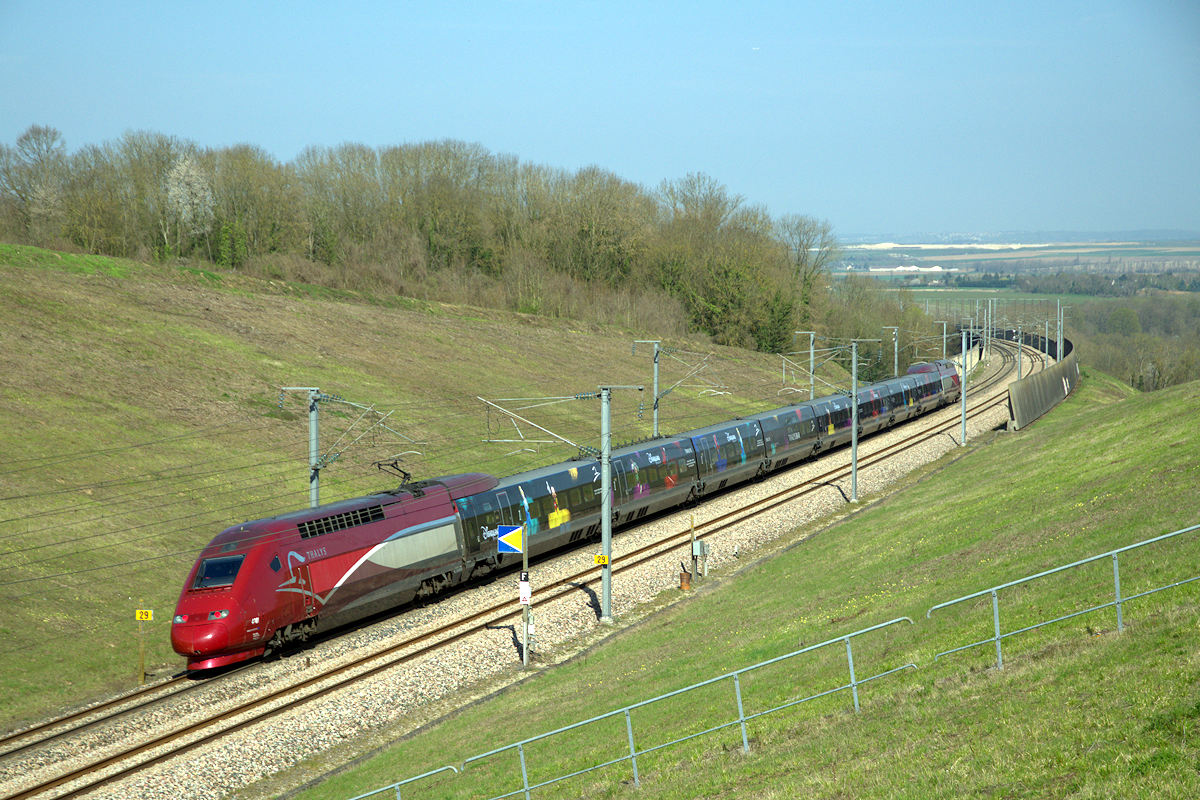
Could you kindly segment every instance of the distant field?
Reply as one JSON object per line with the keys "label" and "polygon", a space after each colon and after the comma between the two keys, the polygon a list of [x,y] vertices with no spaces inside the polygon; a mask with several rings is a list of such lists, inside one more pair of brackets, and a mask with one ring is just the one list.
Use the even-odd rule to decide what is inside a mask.
{"label": "distant field", "polygon": [[1138,265],[1146,268],[1158,262],[1164,269],[1200,269],[1200,242],[1177,242],[1163,243],[1127,242],[1100,243],[1088,242],[1057,242],[965,245],[923,244],[910,245],[902,244],[847,245],[844,249],[844,260],[860,269],[912,265],[923,267],[943,265],[948,269],[1018,271],[1033,268],[1104,266],[1116,267]]}
{"label": "distant field", "polygon": [[[905,614],[917,622],[854,648],[859,678],[912,661],[920,667],[861,687],[862,714],[855,714],[845,692],[749,723],[751,754],[743,756],[737,727],[638,758],[642,787],[633,788],[627,763],[534,792],[536,797],[939,798],[982,797],[1179,798],[1200,796],[1200,649],[1200,591],[1195,583],[1125,605],[1125,634],[1117,635],[1113,610],[1097,612],[1005,641],[1005,670],[997,672],[991,644],[934,661],[935,652],[989,636],[992,608],[987,600],[924,617],[936,603],[1199,522],[1193,490],[1200,480],[1200,441],[1191,429],[1200,383],[1140,396],[1100,374],[1088,374],[1076,395],[1029,430],[978,441],[962,459],[954,454],[910,481],[908,488],[830,528],[796,531],[793,546],[736,574],[714,577],[715,591],[695,594],[574,660],[479,703],[298,795],[305,800],[346,798],[536,734]],[[1107,563],[1002,595],[1003,628],[1010,630],[1111,600],[1112,567]],[[743,682],[747,713],[846,683],[845,650],[834,647],[823,657],[795,663]],[[530,781],[544,780],[622,753],[625,723],[619,721],[529,749]],[[727,686],[634,715],[642,747],[730,717],[735,711]],[[1200,535],[1121,558],[1121,583],[1125,596],[1197,574]],[[489,797],[520,787],[520,768],[515,756],[405,788],[404,796]],[[283,784],[268,783],[246,796],[277,796]],[[337,762],[327,755],[310,775]]]}
{"label": "distant field", "polygon": [[1113,298],[1066,294],[1050,296],[1004,289],[985,288],[935,287],[918,287],[904,287],[904,294],[918,304],[931,315],[939,319],[948,318],[953,322],[974,314],[977,302],[980,308],[984,308],[989,300],[995,300],[997,321],[1009,320],[1050,321],[1053,328],[1057,313],[1057,302],[1074,307],[1087,303],[1114,303]]}

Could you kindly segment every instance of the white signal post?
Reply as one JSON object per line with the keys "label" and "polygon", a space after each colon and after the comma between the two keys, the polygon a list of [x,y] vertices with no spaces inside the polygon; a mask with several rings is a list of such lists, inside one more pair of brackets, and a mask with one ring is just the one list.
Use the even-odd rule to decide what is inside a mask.
{"label": "white signal post", "polygon": [[601,511],[602,567],[602,593],[600,622],[608,624],[612,623],[611,604],[611,546],[612,524],[611,452],[610,409],[612,390],[617,389],[635,389],[642,392],[644,386],[600,386],[599,391],[602,405],[601,416],[601,486],[602,498]]}
{"label": "white signal post", "polygon": [[533,626],[531,616],[531,597],[532,593],[528,569],[528,548],[524,548],[522,556],[522,564],[523,568],[519,582],[519,602],[523,608],[523,640],[524,644],[522,651],[523,668],[528,668],[529,662],[529,656],[532,644],[531,637]]}
{"label": "white signal post", "polygon": [[857,460],[858,438],[858,381],[857,376],[858,342],[881,342],[881,339],[857,339],[852,341],[852,380],[851,395],[852,419],[852,449],[851,502],[857,503]]}
{"label": "white signal post", "polygon": [[960,446],[965,446],[966,442],[966,396],[967,374],[966,358],[968,338],[968,333],[966,329],[963,329],[962,334],[961,357],[961,362],[962,374],[960,382],[960,395],[961,401],[960,405],[961,427]]}
{"label": "white signal post", "polygon": [[523,667],[527,669],[529,662],[529,655],[531,647],[531,586],[529,578],[528,552],[529,548],[524,535],[527,531],[523,531],[522,540],[522,567],[521,578],[519,582],[519,601],[523,607],[523,639],[524,645],[522,649]]}
{"label": "white signal post", "polygon": [[525,526],[499,526],[497,541],[498,553],[511,553],[520,552],[522,556],[522,568],[518,585],[519,602],[523,608],[523,618],[522,657],[523,667],[528,667],[529,655],[531,647],[531,586],[529,578],[528,549],[527,536],[529,529]]}

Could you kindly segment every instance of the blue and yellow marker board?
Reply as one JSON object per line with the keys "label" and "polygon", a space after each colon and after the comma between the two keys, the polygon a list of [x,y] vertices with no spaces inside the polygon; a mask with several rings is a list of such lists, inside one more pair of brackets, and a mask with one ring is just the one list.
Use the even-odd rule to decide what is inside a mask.
{"label": "blue and yellow marker board", "polygon": [[510,553],[519,554],[523,552],[523,526],[512,526],[500,525],[498,528],[498,552],[502,554],[506,554]]}

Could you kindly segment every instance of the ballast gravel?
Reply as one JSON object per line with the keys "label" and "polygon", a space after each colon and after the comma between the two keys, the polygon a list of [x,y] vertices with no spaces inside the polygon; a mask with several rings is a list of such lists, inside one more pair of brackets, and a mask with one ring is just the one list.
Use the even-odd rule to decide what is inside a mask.
{"label": "ballast gravel", "polygon": [[[0,794],[10,794],[95,760],[131,741],[147,741],[218,710],[302,680],[334,665],[376,650],[484,606],[511,597],[516,614],[508,621],[337,691],[314,688],[321,696],[278,718],[251,725],[86,796],[148,800],[214,800],[232,795],[259,796],[250,786],[335,747],[346,758],[400,736],[470,698],[523,678],[515,572],[487,584],[454,594],[433,605],[409,610],[392,618],[195,689],[179,697],[55,745],[38,748],[28,755],[0,760]],[[679,587],[681,564],[690,564],[690,545],[683,545],[647,564],[614,577],[612,599],[613,627],[598,623],[599,581],[553,602],[538,603],[537,588],[592,563],[594,548],[584,547],[550,561],[537,561],[534,571],[534,668],[540,668],[570,655],[638,616],[639,609]],[[810,522],[846,510],[850,490],[848,478],[708,538],[711,550],[707,563],[710,572],[729,571],[741,559]],[[624,554],[665,534],[686,529],[693,514],[697,524],[733,510],[753,498],[767,495],[850,462],[850,449],[845,447],[772,478],[613,537],[613,564]],[[914,469],[932,463],[958,447],[958,428],[858,472],[859,499],[881,494]],[[916,422],[860,441],[860,459],[910,434]],[[1007,422],[1004,405],[968,422],[968,441]],[[502,729],[480,732],[479,753],[508,743]],[[944,422],[958,418],[957,405],[924,418]]]}

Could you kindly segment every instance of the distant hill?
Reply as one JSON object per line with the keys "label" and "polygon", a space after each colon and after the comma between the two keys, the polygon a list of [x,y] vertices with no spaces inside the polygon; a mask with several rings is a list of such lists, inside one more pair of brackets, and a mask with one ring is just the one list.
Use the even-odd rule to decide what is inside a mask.
{"label": "distant hill", "polygon": [[905,233],[840,234],[838,239],[845,245],[867,244],[882,242],[890,242],[903,245],[924,244],[983,244],[1061,242],[1100,243],[1123,242],[1175,242],[1200,240],[1200,230],[1160,229],[1142,229],[1116,232],[1088,232],[1055,230],[1039,231],[961,232],[955,233]]}

